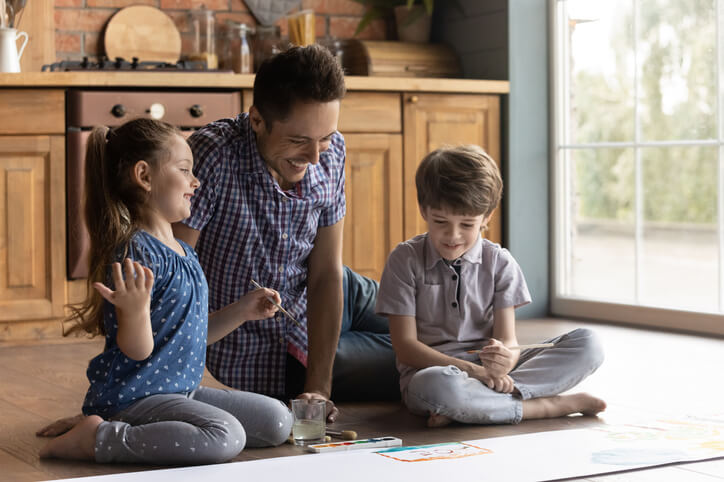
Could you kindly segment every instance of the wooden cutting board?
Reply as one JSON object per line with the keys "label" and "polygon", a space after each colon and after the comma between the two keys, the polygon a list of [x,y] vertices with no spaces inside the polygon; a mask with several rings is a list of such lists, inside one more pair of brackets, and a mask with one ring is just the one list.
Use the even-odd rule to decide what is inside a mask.
{"label": "wooden cutting board", "polygon": [[107,25],[104,36],[104,42],[106,54],[111,60],[120,57],[129,61],[136,56],[140,61],[158,61],[176,63],[179,59],[181,51],[181,36],[172,19],[159,9],[149,6],[130,6],[122,9],[112,16]]}

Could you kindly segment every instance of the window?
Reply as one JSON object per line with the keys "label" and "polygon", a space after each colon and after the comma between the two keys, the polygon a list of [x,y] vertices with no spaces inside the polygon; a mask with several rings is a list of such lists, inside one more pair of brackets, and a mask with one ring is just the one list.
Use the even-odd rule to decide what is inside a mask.
{"label": "window", "polygon": [[552,309],[555,314],[630,322],[724,334],[724,168],[724,127],[722,119],[724,0],[554,0],[552,49],[553,95],[553,272]]}

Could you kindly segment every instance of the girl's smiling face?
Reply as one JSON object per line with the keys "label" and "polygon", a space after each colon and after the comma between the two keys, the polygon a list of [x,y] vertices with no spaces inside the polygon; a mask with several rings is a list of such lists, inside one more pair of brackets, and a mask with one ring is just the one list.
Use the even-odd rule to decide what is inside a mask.
{"label": "girl's smiling face", "polygon": [[490,217],[455,214],[446,209],[436,209],[428,207],[421,209],[421,213],[428,226],[428,235],[430,240],[440,256],[449,261],[457,259],[470,249],[476,242],[482,230],[490,219]]}
{"label": "girl's smiling face", "polygon": [[156,204],[156,208],[165,219],[171,223],[180,221],[189,217],[190,213],[191,198],[196,190],[200,185],[200,181],[193,175],[193,156],[190,148],[183,137],[176,135],[171,140],[168,146],[169,155],[166,161],[162,163],[152,177],[151,195]]}

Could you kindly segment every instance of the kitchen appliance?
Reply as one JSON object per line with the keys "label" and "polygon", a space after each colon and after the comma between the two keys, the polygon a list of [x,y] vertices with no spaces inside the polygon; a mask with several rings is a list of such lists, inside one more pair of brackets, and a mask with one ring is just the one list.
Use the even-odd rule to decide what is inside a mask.
{"label": "kitchen appliance", "polygon": [[[20,31],[14,28],[0,28],[0,72],[16,73],[20,71],[20,59],[28,41],[28,36],[26,32]],[[19,50],[17,47],[17,40],[24,36],[24,40]]]}
{"label": "kitchen appliance", "polygon": [[205,62],[199,61],[184,60],[173,63],[153,61],[140,61],[137,57],[133,57],[130,62],[120,57],[111,60],[104,56],[94,61],[85,56],[82,60],[78,61],[70,60],[43,65],[41,71],[132,71],[147,72],[170,71],[196,71],[219,72],[217,71],[211,71],[206,68]]}
{"label": "kitchen appliance", "polygon": [[241,96],[239,91],[121,91],[72,89],[67,93],[66,170],[67,208],[67,275],[69,279],[86,278],[88,273],[88,253],[90,242],[84,220],[83,198],[86,142],[92,128],[97,125],[118,126],[136,117],[148,117],[168,122],[180,128],[185,136],[189,136],[194,130],[218,119],[237,115],[241,110]]}

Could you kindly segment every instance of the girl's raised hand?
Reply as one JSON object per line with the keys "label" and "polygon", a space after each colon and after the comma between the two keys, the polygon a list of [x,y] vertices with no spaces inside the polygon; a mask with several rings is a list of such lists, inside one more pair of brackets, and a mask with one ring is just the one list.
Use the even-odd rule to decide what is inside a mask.
{"label": "girl's raised hand", "polygon": [[152,270],[127,257],[123,262],[123,274],[120,262],[113,263],[111,267],[112,273],[112,279],[115,290],[112,290],[103,283],[97,282],[92,285],[100,293],[102,297],[114,305],[119,313],[127,316],[148,311],[150,307],[151,292],[154,280]]}

